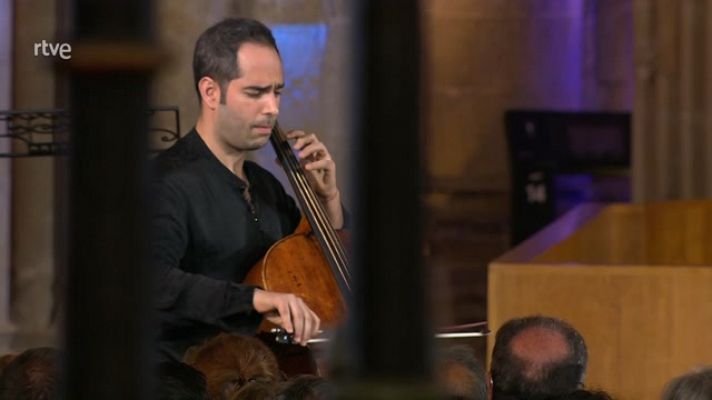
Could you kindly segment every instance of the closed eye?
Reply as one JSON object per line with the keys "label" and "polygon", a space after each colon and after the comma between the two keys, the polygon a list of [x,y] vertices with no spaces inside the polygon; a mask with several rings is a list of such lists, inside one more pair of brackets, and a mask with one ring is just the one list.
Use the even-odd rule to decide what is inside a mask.
{"label": "closed eye", "polygon": [[245,93],[248,97],[254,98],[258,98],[263,95],[267,91],[257,90],[246,90]]}
{"label": "closed eye", "polygon": [[284,88],[284,84],[280,84],[278,85],[273,85],[261,87],[262,86],[251,86],[244,89],[244,93],[249,97],[254,98],[258,98],[265,94],[273,91],[276,96],[281,96],[282,92]]}

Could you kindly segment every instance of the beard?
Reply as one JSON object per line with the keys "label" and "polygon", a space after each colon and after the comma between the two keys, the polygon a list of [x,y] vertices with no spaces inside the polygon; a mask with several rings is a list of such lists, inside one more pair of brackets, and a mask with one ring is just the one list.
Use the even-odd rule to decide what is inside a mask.
{"label": "beard", "polygon": [[220,122],[217,128],[219,138],[224,144],[237,151],[250,151],[257,150],[266,145],[269,140],[270,136],[262,132],[258,132],[257,129],[267,127],[271,130],[274,125],[274,118],[267,120],[261,120],[254,123],[248,123],[225,120]]}

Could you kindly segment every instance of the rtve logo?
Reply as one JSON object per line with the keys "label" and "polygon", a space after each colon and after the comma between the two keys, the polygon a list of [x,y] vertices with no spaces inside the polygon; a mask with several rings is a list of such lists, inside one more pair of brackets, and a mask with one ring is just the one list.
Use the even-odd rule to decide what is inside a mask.
{"label": "rtve logo", "polygon": [[67,43],[47,43],[45,39],[40,43],[34,43],[34,56],[38,56],[41,55],[46,57],[53,56],[58,56],[65,60],[71,59],[71,45]]}

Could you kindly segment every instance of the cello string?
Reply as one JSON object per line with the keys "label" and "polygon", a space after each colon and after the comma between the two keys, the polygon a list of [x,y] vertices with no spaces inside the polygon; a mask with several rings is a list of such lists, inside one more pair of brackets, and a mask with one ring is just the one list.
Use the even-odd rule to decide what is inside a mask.
{"label": "cello string", "polygon": [[331,256],[334,263],[334,267],[339,271],[334,271],[339,274],[346,285],[348,290],[350,290],[350,278],[345,273],[343,259],[343,252],[339,253],[340,242],[334,239],[335,233],[329,222],[321,203],[316,197],[304,174],[300,164],[296,158],[289,145],[285,140],[280,147],[281,154],[285,163],[289,166],[288,171],[295,187],[304,200],[309,203],[307,208],[306,213],[311,213],[315,224],[317,225],[314,230],[317,235],[324,233],[322,237],[325,241],[326,251],[330,253],[326,256]]}
{"label": "cello string", "polygon": [[304,176],[299,174],[301,167],[290,147],[287,141],[282,138],[282,142],[280,148],[284,161],[288,164],[288,173],[291,174],[290,179],[302,198],[308,202],[308,208],[304,213],[311,213],[315,222],[321,230],[327,230],[328,226],[320,202],[315,201],[315,196]]}
{"label": "cello string", "polygon": [[286,140],[283,149],[285,158],[290,167],[290,171],[293,175],[294,180],[305,200],[309,202],[315,218],[315,221],[322,233],[325,233],[324,239],[326,240],[329,252],[333,253],[340,274],[346,280],[351,280],[347,269],[344,271],[345,259],[343,248],[333,228],[329,222],[321,202],[317,199],[312,187],[308,182],[301,166]]}
{"label": "cello string", "polygon": [[315,234],[321,234],[326,250],[333,261],[334,266],[349,290],[351,277],[347,267],[345,253],[342,245],[329,221],[325,211],[321,202],[317,199],[313,189],[306,178],[302,167],[285,138],[281,130],[276,125],[277,143],[275,147],[278,151],[280,159],[289,167],[284,169],[288,172],[288,176],[293,185],[302,197],[302,200],[308,203],[305,213],[312,214],[313,221],[316,225]]}
{"label": "cello string", "polygon": [[331,248],[330,250],[336,253],[335,256],[339,258],[340,263],[344,265],[346,259],[343,247],[334,230],[330,223],[323,205],[317,198],[315,193],[308,181],[301,165],[290,149],[290,163],[299,167],[292,169],[306,197],[314,207],[313,210],[317,215],[318,219],[317,223],[321,225]]}

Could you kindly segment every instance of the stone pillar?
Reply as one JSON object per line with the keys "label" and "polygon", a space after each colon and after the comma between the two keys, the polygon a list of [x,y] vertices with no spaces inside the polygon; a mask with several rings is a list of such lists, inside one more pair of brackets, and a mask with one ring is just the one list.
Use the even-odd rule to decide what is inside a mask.
{"label": "stone pillar", "polygon": [[[0,159],[0,334],[10,331],[9,313],[10,287],[11,277],[10,273],[11,217],[10,213],[11,187],[11,159]],[[0,110],[6,110],[11,108],[12,81],[11,60],[11,54],[13,33],[12,28],[13,2],[9,0],[0,0]],[[0,140],[0,152],[10,152],[10,143],[6,140]]]}
{"label": "stone pillar", "polygon": [[634,77],[633,56],[633,0],[585,0],[583,72],[583,96],[582,105],[588,110],[615,111],[621,111],[628,112],[632,110],[635,81]]}
{"label": "stone pillar", "polygon": [[712,46],[712,0],[688,0],[672,2],[661,0],[635,0],[635,47],[636,93],[633,124],[633,192],[635,201],[648,201],[670,199],[708,198],[712,196]]}
{"label": "stone pillar", "polygon": [[[13,159],[12,164],[12,282],[13,298],[11,318],[22,332],[38,334],[46,333],[49,327],[52,302],[52,285],[54,273],[54,160],[50,157]],[[55,76],[53,68],[56,58],[34,55],[33,44],[42,41],[55,42],[55,0],[30,0],[15,2],[13,85],[13,109],[40,108],[55,108]]]}

